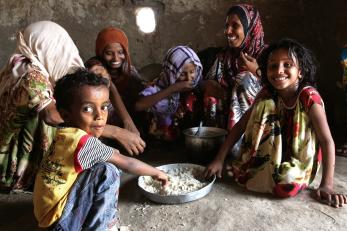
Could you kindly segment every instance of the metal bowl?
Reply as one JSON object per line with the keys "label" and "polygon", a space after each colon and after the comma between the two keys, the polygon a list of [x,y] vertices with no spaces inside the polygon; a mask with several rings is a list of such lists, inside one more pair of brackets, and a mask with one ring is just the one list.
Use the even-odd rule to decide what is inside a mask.
{"label": "metal bowl", "polygon": [[[149,192],[144,189],[145,187],[144,178],[145,177],[141,176],[138,179],[138,185],[140,189],[140,190],[146,197],[152,201],[159,203],[166,204],[179,204],[197,200],[205,196],[211,191],[212,187],[213,184],[216,178],[215,176],[208,180],[209,183],[204,187],[196,191],[195,191],[180,195],[161,195]],[[180,168],[184,167],[195,168],[201,170],[201,172],[203,172],[205,168],[204,166],[194,164],[186,163],[181,163],[177,164],[172,164],[164,165],[157,167],[159,169],[165,172],[166,172],[172,169]]]}
{"label": "metal bowl", "polygon": [[214,157],[217,153],[220,147],[224,141],[227,134],[227,130],[221,128],[211,127],[201,127],[198,132],[199,127],[194,127],[184,130],[183,133],[185,136],[185,143],[186,149],[192,160],[194,162],[206,164],[213,160]]}

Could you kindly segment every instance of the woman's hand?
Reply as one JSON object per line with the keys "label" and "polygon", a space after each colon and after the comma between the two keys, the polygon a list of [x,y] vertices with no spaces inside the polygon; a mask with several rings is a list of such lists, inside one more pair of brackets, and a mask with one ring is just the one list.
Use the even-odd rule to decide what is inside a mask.
{"label": "woman's hand", "polygon": [[218,178],[220,178],[222,177],[223,161],[221,161],[217,159],[217,160],[212,161],[206,168],[204,172],[204,177],[207,178],[214,176],[212,175],[217,175]]}
{"label": "woman's hand", "polygon": [[347,196],[343,194],[336,193],[331,189],[328,187],[320,186],[322,187],[317,188],[314,193],[315,193],[315,199],[322,203],[323,203],[336,208],[344,206],[346,203],[347,205]]}
{"label": "woman's hand", "polygon": [[142,140],[140,136],[136,134],[125,129],[119,128],[119,129],[116,135],[117,138],[116,139],[126,150],[130,155],[138,155],[143,152],[146,145],[144,141]]}
{"label": "woman's hand", "polygon": [[239,58],[240,63],[239,64],[241,69],[245,71],[249,71],[250,72],[256,76],[257,76],[256,71],[258,68],[259,67],[257,63],[256,59],[250,56],[246,53],[241,52],[240,55],[240,60]]}
{"label": "woman's hand", "polygon": [[125,129],[116,126],[110,125],[106,125],[103,133],[102,136],[108,138],[112,139],[116,141],[123,146],[130,155],[137,155],[143,152],[146,145],[144,141],[142,140],[140,136]]}
{"label": "woman's hand", "polygon": [[218,99],[223,99],[225,96],[225,92],[224,90],[218,82],[214,80],[206,80],[204,84],[204,89],[203,89],[205,98],[206,97],[210,97],[208,96],[214,97]]}

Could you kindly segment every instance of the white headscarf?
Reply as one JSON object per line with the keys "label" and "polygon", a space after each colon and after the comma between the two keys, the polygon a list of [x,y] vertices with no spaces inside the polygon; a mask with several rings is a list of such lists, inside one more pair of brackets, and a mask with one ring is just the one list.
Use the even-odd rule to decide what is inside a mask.
{"label": "white headscarf", "polygon": [[23,76],[31,69],[33,65],[38,67],[40,72],[47,77],[54,87],[55,82],[67,74],[72,72],[78,68],[84,67],[83,62],[79,55],[79,52],[73,41],[64,28],[54,22],[48,21],[40,21],[30,24],[23,32],[19,32],[17,36],[17,45],[15,53],[11,56],[7,65],[2,70],[0,74],[0,97],[9,89],[13,90],[20,81]]}

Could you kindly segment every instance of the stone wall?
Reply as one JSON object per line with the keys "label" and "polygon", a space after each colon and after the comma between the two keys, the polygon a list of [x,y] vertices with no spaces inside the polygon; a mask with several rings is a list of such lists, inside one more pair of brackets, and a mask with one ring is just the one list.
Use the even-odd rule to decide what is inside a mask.
{"label": "stone wall", "polygon": [[[343,97],[342,90],[338,89],[335,82],[341,79],[341,70],[338,62],[339,50],[347,41],[347,6],[344,0],[332,0],[328,2],[323,0],[258,0],[248,1],[226,0],[11,0],[0,0],[0,65],[3,66],[14,49],[16,32],[32,22],[40,20],[52,20],[63,26],[69,33],[80,50],[81,55],[84,60],[94,55],[94,44],[96,36],[99,30],[106,26],[111,25],[122,28],[128,35],[132,60],[138,69],[152,63],[160,63],[165,53],[170,47],[181,44],[187,44],[197,51],[212,46],[224,46],[223,32],[225,13],[232,4],[247,2],[255,5],[260,11],[265,32],[265,41],[269,42],[282,37],[292,37],[304,43],[314,51],[320,64],[318,75],[319,89],[326,103],[329,119],[333,121],[332,126],[341,127],[346,116],[343,112]],[[147,35],[140,32],[135,24],[135,10],[141,6],[152,6],[157,14],[157,29],[155,33]]]}

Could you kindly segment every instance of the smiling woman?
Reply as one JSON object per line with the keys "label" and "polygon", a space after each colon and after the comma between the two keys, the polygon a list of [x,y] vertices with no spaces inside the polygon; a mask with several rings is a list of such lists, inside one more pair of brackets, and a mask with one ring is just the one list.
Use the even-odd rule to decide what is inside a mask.
{"label": "smiling woman", "polygon": [[[207,120],[204,124],[217,127],[231,129],[252,104],[256,95],[261,88],[260,81],[256,73],[258,66],[256,59],[265,47],[263,39],[264,35],[261,21],[259,13],[255,7],[245,4],[240,4],[231,7],[228,11],[226,16],[224,32],[227,44],[225,48],[217,54],[217,57],[213,65],[204,77],[203,88],[206,105],[212,105],[207,107],[208,114],[218,113],[211,119]],[[238,153],[237,144],[233,153]],[[216,110],[213,105],[218,105]],[[213,104],[208,102],[215,102]]]}

